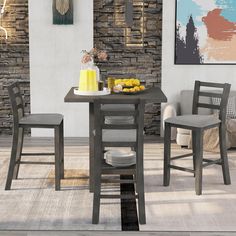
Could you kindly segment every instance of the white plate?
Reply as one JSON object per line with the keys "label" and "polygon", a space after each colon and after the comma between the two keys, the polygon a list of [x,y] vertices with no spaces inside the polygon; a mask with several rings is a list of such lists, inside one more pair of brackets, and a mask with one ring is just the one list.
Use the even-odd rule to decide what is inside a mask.
{"label": "white plate", "polygon": [[116,158],[106,158],[107,161],[111,163],[120,164],[127,164],[135,162],[136,158],[135,157],[131,159],[125,159],[121,160],[121,159],[116,160]]}
{"label": "white plate", "polygon": [[136,152],[132,151],[128,151],[116,150],[110,150],[105,153],[106,163],[111,165],[115,167],[125,167],[130,166],[136,164]]}
{"label": "white plate", "polygon": [[137,163],[135,162],[137,161],[128,163],[122,164],[124,163],[120,164],[122,163],[116,163],[110,162],[106,160],[106,163],[113,166],[114,167],[126,167],[131,166]]}
{"label": "white plate", "polygon": [[88,96],[99,96],[108,95],[110,94],[110,90],[106,88],[102,91],[79,91],[79,89],[78,88],[74,88],[74,93],[75,95]]}
{"label": "white plate", "polygon": [[120,157],[116,156],[106,155],[106,159],[109,161],[120,163],[124,163],[131,162],[134,160],[135,160],[136,156],[132,156]]}
{"label": "white plate", "polygon": [[119,157],[123,158],[130,157],[134,157],[136,155],[135,151],[130,151],[126,152],[128,151],[116,150],[109,150],[111,151],[107,151],[105,154],[106,158],[107,156],[110,157]]}

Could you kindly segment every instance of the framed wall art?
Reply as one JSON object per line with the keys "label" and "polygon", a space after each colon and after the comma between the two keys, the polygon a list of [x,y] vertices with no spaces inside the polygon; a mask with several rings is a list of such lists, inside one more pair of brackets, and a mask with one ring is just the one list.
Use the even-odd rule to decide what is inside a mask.
{"label": "framed wall art", "polygon": [[175,36],[175,64],[236,64],[236,0],[176,0],[176,13]]}
{"label": "framed wall art", "polygon": [[62,25],[74,24],[73,23],[73,0],[53,0],[52,8],[53,10],[53,24]]}

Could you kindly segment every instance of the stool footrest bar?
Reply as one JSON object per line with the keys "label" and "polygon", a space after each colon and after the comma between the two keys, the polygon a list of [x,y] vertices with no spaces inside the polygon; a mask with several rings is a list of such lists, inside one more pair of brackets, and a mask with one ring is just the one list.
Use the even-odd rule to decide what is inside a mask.
{"label": "stool footrest bar", "polygon": [[135,181],[134,180],[130,180],[126,179],[128,180],[124,179],[116,179],[102,178],[102,183],[123,183],[124,184],[135,183]]}
{"label": "stool footrest bar", "polygon": [[202,165],[204,167],[214,164],[222,165],[222,160],[220,159],[215,160],[203,159],[204,162],[208,162]]}
{"label": "stool footrest bar", "polygon": [[42,156],[55,155],[55,153],[22,153],[21,156]]}
{"label": "stool footrest bar", "polygon": [[116,194],[111,195],[105,194],[107,195],[101,194],[100,197],[103,198],[108,198],[123,199],[134,199],[138,198],[138,195],[125,194],[121,195],[114,195]]}
{"label": "stool footrest bar", "polygon": [[36,162],[30,161],[17,161],[16,164],[32,164],[47,165],[53,165],[56,163],[54,162],[38,162],[34,161]]}
{"label": "stool footrest bar", "polygon": [[174,160],[183,158],[191,156],[193,156],[193,153],[189,153],[187,154],[176,156],[171,158],[171,160]]}
{"label": "stool footrest bar", "polygon": [[182,167],[173,165],[169,165],[169,167],[174,169],[187,172],[194,173],[194,170]]}

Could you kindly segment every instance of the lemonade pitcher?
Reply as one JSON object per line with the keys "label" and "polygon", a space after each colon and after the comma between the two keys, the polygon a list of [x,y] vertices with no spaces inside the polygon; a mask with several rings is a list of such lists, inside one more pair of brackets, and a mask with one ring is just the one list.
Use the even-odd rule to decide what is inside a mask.
{"label": "lemonade pitcher", "polygon": [[79,88],[80,91],[98,91],[98,87],[97,74],[96,70],[93,65],[85,65],[87,66],[83,66],[80,71]]}

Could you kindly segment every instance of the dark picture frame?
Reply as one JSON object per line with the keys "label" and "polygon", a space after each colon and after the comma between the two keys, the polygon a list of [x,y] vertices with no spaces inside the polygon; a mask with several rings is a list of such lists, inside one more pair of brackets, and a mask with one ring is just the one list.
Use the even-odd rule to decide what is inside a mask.
{"label": "dark picture frame", "polygon": [[[222,2],[218,0],[210,0],[211,4],[207,0],[205,5],[204,1],[193,0],[175,0],[175,42],[174,65],[236,65],[236,1],[226,0],[224,6],[220,4]],[[235,13],[235,18],[231,11],[233,10]]]}
{"label": "dark picture frame", "polygon": [[73,0],[67,0],[69,4],[67,10],[64,12],[60,12],[57,8],[57,1],[55,0],[53,0],[52,6],[53,16],[53,24],[58,25],[69,25],[73,24]]}

